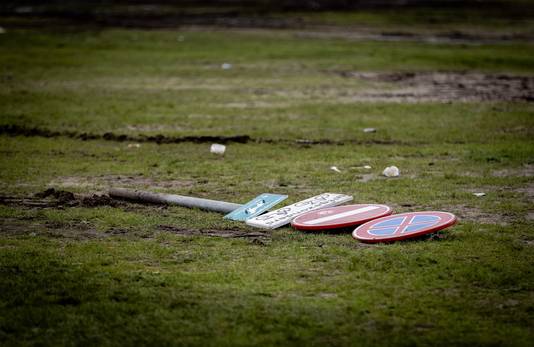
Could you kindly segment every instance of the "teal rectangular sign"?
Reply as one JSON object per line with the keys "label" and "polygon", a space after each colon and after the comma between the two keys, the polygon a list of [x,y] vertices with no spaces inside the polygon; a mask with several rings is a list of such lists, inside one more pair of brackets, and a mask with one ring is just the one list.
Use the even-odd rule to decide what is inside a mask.
{"label": "teal rectangular sign", "polygon": [[289,196],[283,195],[265,193],[258,196],[249,202],[243,205],[239,208],[224,216],[224,218],[239,221],[244,221],[250,218],[257,216],[266,211],[280,202],[284,200]]}

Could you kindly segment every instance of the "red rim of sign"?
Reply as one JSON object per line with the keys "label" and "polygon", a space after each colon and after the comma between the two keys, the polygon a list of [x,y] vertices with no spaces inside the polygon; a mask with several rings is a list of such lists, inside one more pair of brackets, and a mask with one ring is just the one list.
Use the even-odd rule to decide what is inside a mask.
{"label": "red rim of sign", "polygon": [[320,209],[308,212],[296,217],[290,224],[295,228],[301,230],[321,230],[338,229],[362,224],[374,219],[390,215],[393,211],[391,207],[385,205],[375,204],[354,204]]}
{"label": "red rim of sign", "polygon": [[371,243],[397,241],[420,236],[438,231],[453,225],[457,222],[456,216],[448,212],[432,211],[426,212],[412,212],[387,216],[370,221],[360,226],[353,231],[352,236],[356,239],[363,242]]}

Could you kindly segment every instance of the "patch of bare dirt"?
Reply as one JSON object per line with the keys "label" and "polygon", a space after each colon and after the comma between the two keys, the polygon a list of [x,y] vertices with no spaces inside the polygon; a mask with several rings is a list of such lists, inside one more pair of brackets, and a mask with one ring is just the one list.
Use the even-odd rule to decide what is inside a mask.
{"label": "patch of bare dirt", "polygon": [[[154,234],[141,234],[137,231],[126,228],[110,228],[105,231],[98,231],[91,223],[83,222],[75,222],[71,221],[64,223],[52,221],[35,221],[23,219],[11,218],[2,218],[0,221],[0,236],[12,236],[25,235],[33,237],[42,236],[56,238],[63,238],[79,240],[96,239],[106,238],[112,236],[121,236],[152,237]],[[204,230],[183,228],[167,225],[159,225],[156,230],[169,232],[181,236],[198,236],[211,237],[234,238],[241,238],[249,240],[252,244],[264,246],[271,242],[271,235],[267,233],[256,231],[245,231],[234,229],[221,230],[211,229]]]}
{"label": "patch of bare dirt", "polygon": [[186,236],[207,236],[212,237],[235,238],[243,238],[253,240],[259,240],[257,241],[252,241],[255,243],[261,243],[271,238],[271,235],[267,233],[256,231],[246,231],[235,229],[227,229],[223,230],[207,229],[206,230],[181,228],[173,226],[167,225],[159,225],[158,227],[160,230],[170,232],[177,235]]}
{"label": "patch of bare dirt", "polygon": [[489,224],[505,226],[510,224],[511,221],[509,217],[501,214],[485,212],[475,207],[464,205],[457,205],[445,210],[455,213],[460,221],[464,220],[465,221],[474,222],[484,224]]}
{"label": "patch of bare dirt", "polygon": [[[527,201],[532,202],[534,201],[534,183],[531,183],[526,186],[519,188],[514,189],[513,191],[524,195]],[[534,216],[534,213],[531,214]]]}
{"label": "patch of bare dirt", "polygon": [[[439,208],[439,210],[446,211],[455,214],[458,218],[459,222],[465,221],[470,222],[474,222],[482,224],[491,224],[504,226],[508,225],[513,221],[511,217],[495,213],[485,212],[478,208],[466,205],[453,205],[451,206],[443,206]],[[437,209],[432,206],[420,206],[410,203],[403,203],[399,205],[395,204],[390,204],[395,212],[396,213],[401,213],[419,210],[423,211],[427,210],[431,211]]]}
{"label": "patch of bare dirt", "polygon": [[516,168],[506,169],[496,170],[492,172],[492,175],[496,177],[533,177],[534,175],[534,165],[533,165],[528,164],[524,165],[520,168]]}
{"label": "patch of bare dirt", "polygon": [[397,31],[381,31],[376,28],[358,27],[341,28],[334,26],[328,26],[327,25],[310,27],[305,31],[298,31],[295,35],[301,38],[328,39],[341,39],[355,41],[373,41],[396,42],[419,42],[437,44],[494,44],[513,41],[520,41],[527,42],[534,41],[534,37],[530,35],[518,34],[509,34],[454,31],[431,32]]}
{"label": "patch of bare dirt", "polygon": [[105,233],[99,232],[91,225],[86,223],[69,224],[65,224],[50,222],[36,222],[13,218],[4,218],[0,220],[0,236],[9,236],[26,235],[34,237],[39,236],[43,236],[55,238],[65,238],[79,240],[96,239],[108,237]]}
{"label": "patch of bare dirt", "polygon": [[[3,218],[0,222],[0,235],[20,235],[60,237],[79,239],[101,238],[113,235],[135,235],[137,231],[118,228],[111,228],[104,232],[97,231],[91,223],[83,222],[68,222],[64,223],[51,221],[37,222],[29,219]],[[128,207],[129,203],[113,199],[107,195],[81,195],[66,191],[50,188],[32,196],[26,197],[14,197],[0,196],[0,204],[20,206],[31,208],[59,208],[79,206],[83,207],[114,206]],[[161,224],[157,229],[161,231],[165,231],[184,236],[201,236],[231,238],[242,238],[250,240],[253,244],[266,245],[271,241],[271,234],[257,231],[246,231],[235,229],[218,230],[212,229],[190,229]]]}
{"label": "patch of bare dirt", "polygon": [[[443,102],[456,101],[517,101],[534,102],[534,76],[520,76],[501,74],[487,74],[468,72],[405,72],[391,73],[369,72],[338,72],[343,77],[359,79],[376,83],[376,87],[369,91],[364,91],[351,96],[352,100],[372,101],[416,102],[433,101]],[[393,87],[386,90],[386,86]]]}
{"label": "patch of bare dirt", "polygon": [[52,197],[56,199],[59,204],[69,203],[75,200],[77,200],[76,199],[73,193],[71,192],[59,190],[55,190],[54,188],[50,188],[42,192],[36,193],[35,196],[36,198],[40,198],[42,199]]}
{"label": "patch of bare dirt", "polygon": [[97,194],[87,195],[75,194],[71,192],[49,188],[44,191],[37,193],[32,196],[24,197],[20,197],[0,196],[0,204],[22,206],[32,208],[58,208],[79,206],[84,207],[113,206],[112,207],[120,206],[126,203],[111,198],[107,195],[101,195]]}

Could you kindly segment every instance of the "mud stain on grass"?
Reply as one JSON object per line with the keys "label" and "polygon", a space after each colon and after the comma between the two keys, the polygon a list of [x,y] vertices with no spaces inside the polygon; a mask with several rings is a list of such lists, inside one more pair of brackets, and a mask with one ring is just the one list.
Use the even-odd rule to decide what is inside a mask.
{"label": "mud stain on grass", "polygon": [[158,228],[159,230],[169,232],[177,235],[184,236],[206,236],[213,237],[234,238],[257,239],[263,240],[264,239],[270,239],[271,235],[267,233],[256,231],[246,231],[235,229],[226,229],[222,230],[212,229],[207,229],[203,230],[199,229],[193,229],[183,228],[167,225],[159,225]]}
{"label": "mud stain on grass", "polygon": [[496,177],[534,177],[534,165],[527,164],[519,168],[508,169],[496,170],[492,172],[492,175]]}
{"label": "mud stain on grass", "polygon": [[320,145],[370,144],[393,145],[413,144],[415,142],[408,142],[395,140],[363,139],[342,140],[320,139],[284,139],[276,138],[272,139],[266,138],[257,138],[255,139],[248,135],[224,136],[187,136],[183,137],[163,135],[161,134],[148,136],[144,135],[135,135],[117,134],[110,132],[104,134],[80,133],[72,131],[54,131],[42,128],[21,126],[17,125],[0,125],[0,135],[53,138],[60,137],[66,137],[85,141],[90,140],[100,140],[116,142],[140,142],[161,144],[194,143],[239,143],[244,144],[253,142],[254,143],[282,144],[303,146]]}
{"label": "mud stain on grass", "polygon": [[[515,189],[513,191],[518,193],[523,194],[526,200],[531,203],[534,202],[534,183],[531,183],[523,187]],[[532,213],[531,213],[534,217],[534,212]]]}
{"label": "mud stain on grass", "polygon": [[318,39],[341,39],[353,41],[374,41],[397,42],[416,42],[436,44],[471,44],[475,45],[484,44],[496,44],[514,41],[524,41],[529,42],[534,41],[534,37],[530,35],[518,34],[505,34],[477,33],[457,31],[445,31],[432,33],[428,33],[408,31],[382,31],[371,28],[359,27],[345,28],[345,30],[332,26],[315,26],[306,31],[299,31],[294,35],[299,38]]}
{"label": "mud stain on grass", "polygon": [[46,190],[27,197],[22,197],[0,196],[0,204],[7,205],[23,206],[30,208],[53,208],[76,207],[93,207],[106,206],[117,207],[125,204],[124,202],[113,199],[107,195],[94,194],[88,195],[75,194],[71,192],[50,188]]}
{"label": "mud stain on grass", "polygon": [[37,222],[13,218],[4,218],[0,220],[0,236],[28,236],[33,237],[42,236],[54,238],[64,238],[78,240],[99,239],[110,236],[105,233],[97,231],[92,225],[85,223],[75,223],[63,224],[50,221],[42,222]]}
{"label": "mud stain on grass", "polygon": [[418,102],[435,101],[439,102],[460,101],[468,102],[473,101],[519,101],[534,102],[534,76],[519,76],[503,74],[487,74],[467,72],[400,72],[392,73],[370,72],[357,72],[345,71],[337,73],[342,77],[353,78],[376,83],[376,87],[393,86],[386,92],[383,88],[354,94],[350,99],[356,101],[381,101]]}
{"label": "mud stain on grass", "polygon": [[457,205],[444,205],[437,208],[434,206],[421,206],[409,203],[404,203],[399,205],[395,204],[390,204],[396,213],[400,213],[414,211],[437,211],[435,210],[450,212],[457,216],[459,223],[465,222],[469,222],[483,224],[488,224],[506,226],[511,224],[515,220],[513,217],[497,213],[490,212],[486,212],[476,207],[463,204]]}
{"label": "mud stain on grass", "polygon": [[66,137],[83,140],[103,140],[119,142],[151,142],[160,144],[169,143],[184,143],[188,142],[193,143],[247,143],[252,139],[247,135],[225,136],[165,136],[160,134],[156,135],[137,135],[117,134],[109,132],[103,134],[83,133],[72,131],[55,131],[42,128],[21,126],[17,125],[0,125],[0,135],[21,136],[25,136],[30,137],[35,136],[49,138],[62,137]]}
{"label": "mud stain on grass", "polygon": [[4,218],[0,220],[0,236],[25,236],[36,237],[41,236],[53,238],[63,238],[77,240],[103,239],[112,236],[117,236],[151,238],[155,236],[155,232],[169,232],[176,235],[183,236],[206,237],[237,238],[247,239],[254,244],[261,245],[267,245],[271,240],[271,235],[263,232],[245,231],[234,229],[205,229],[207,230],[182,228],[168,225],[159,225],[154,231],[148,233],[133,229],[127,228],[119,228],[115,227],[102,231],[97,230],[92,224],[75,222],[61,223],[51,221],[37,222],[14,218]]}
{"label": "mud stain on grass", "polygon": [[482,224],[488,224],[504,226],[510,225],[513,221],[513,218],[502,214],[485,212],[478,208],[466,205],[454,205],[456,206],[444,207],[443,210],[445,211],[449,211],[457,215],[459,222],[465,221],[468,222],[472,222]]}
{"label": "mud stain on grass", "polygon": [[[59,237],[78,239],[103,238],[114,235],[145,237],[152,237],[153,234],[127,228],[110,228],[105,231],[98,231],[91,223],[72,221],[61,222],[53,221],[35,221],[31,219],[11,218],[2,218],[0,222],[0,235],[21,235]],[[81,195],[66,191],[51,188],[28,197],[14,197],[0,196],[0,204],[37,209],[49,208],[60,209],[67,207],[84,207],[89,208],[103,206],[120,207],[128,209],[129,203],[113,199],[107,195]],[[271,235],[267,233],[258,231],[247,231],[236,229],[194,229],[184,228],[168,225],[158,225],[154,231],[164,231],[183,236],[198,236],[232,238],[242,238],[250,240],[253,244],[265,245],[270,241]],[[149,206],[144,209],[154,208]]]}

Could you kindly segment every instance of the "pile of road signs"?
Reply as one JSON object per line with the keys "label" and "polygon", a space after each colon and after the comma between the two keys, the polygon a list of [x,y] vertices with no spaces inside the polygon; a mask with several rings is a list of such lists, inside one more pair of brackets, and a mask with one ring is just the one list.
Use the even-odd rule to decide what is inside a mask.
{"label": "pile of road signs", "polygon": [[284,195],[263,194],[240,208],[225,216],[225,218],[244,221],[248,225],[261,228],[274,229],[290,223],[295,229],[309,231],[328,230],[337,230],[356,227],[351,236],[360,241],[370,243],[398,241],[410,238],[414,238],[433,233],[448,227],[456,223],[456,218],[452,213],[433,211],[404,213],[395,215],[391,207],[379,204],[367,204],[339,205],[352,200],[352,196],[341,194],[325,193],[261,215],[261,213],[288,197]]}
{"label": "pile of road signs", "polygon": [[352,196],[341,194],[325,193],[282,208],[250,219],[246,219],[245,223],[251,226],[270,229],[274,229],[290,223],[294,218],[304,213],[322,208],[324,208],[338,205],[353,200]]}
{"label": "pile of road signs", "polygon": [[261,214],[286,199],[288,195],[262,194],[244,205],[214,200],[169,194],[147,192],[120,188],[111,189],[109,193],[111,197],[154,203],[164,203],[193,208],[200,208],[210,211],[228,213],[225,218],[244,222],[248,225],[261,228],[274,229],[290,223],[295,229],[312,231],[317,230],[339,230],[356,227],[352,234],[355,239],[371,243],[397,241],[429,234],[443,229],[455,224],[456,218],[452,213],[431,211],[425,212],[414,212],[395,215],[389,206],[377,204],[358,204],[339,206],[352,200],[352,196],[342,194],[324,193],[267,213]]}

